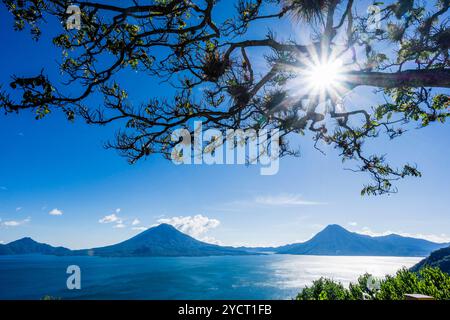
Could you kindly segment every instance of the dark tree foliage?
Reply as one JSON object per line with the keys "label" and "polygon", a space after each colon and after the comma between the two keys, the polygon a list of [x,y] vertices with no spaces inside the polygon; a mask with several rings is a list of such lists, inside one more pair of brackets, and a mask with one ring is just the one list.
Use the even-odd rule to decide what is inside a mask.
{"label": "dark tree foliage", "polygon": [[[39,119],[56,109],[62,110],[70,120],[79,115],[90,124],[122,123],[123,127],[109,146],[117,149],[133,163],[151,154],[160,153],[168,157],[175,143],[170,135],[176,129],[190,126],[194,120],[202,120],[206,129],[281,129],[281,155],[298,154],[288,143],[288,137],[307,133],[312,135],[316,146],[330,145],[339,150],[343,160],[357,161],[355,170],[369,173],[374,181],[362,189],[362,194],[383,194],[397,191],[392,182],[405,177],[422,175],[415,166],[407,164],[399,168],[389,165],[383,155],[365,154],[364,141],[384,133],[392,139],[402,135],[410,122],[422,128],[434,122],[444,122],[449,115],[450,99],[447,93],[450,86],[449,50],[450,46],[449,12],[450,0],[417,1],[405,0],[378,2],[379,12],[368,13],[355,0],[227,0],[225,5],[235,7],[235,16],[220,19],[217,10],[223,4],[217,0],[90,1],[40,0],[1,0],[15,19],[14,30],[29,30],[36,41],[43,32],[56,32],[45,27],[55,18],[63,22],[68,18],[67,7],[72,4],[79,6],[82,12],[80,30],[62,30],[53,39],[54,45],[60,47],[64,57],[60,64],[61,78],[50,79],[44,72],[31,78],[13,74],[13,81],[0,93],[0,107],[7,113],[31,109]],[[306,81],[305,74],[315,57],[327,61],[342,57],[344,62],[342,78],[338,90],[328,90],[319,94],[313,90],[294,95],[286,84]],[[134,104],[120,80],[121,71],[130,69],[141,72],[158,81],[164,81],[174,86],[174,96],[169,99],[153,96],[138,104]],[[345,106],[345,96],[359,86],[375,86],[385,97],[385,102],[370,109]],[[286,20],[299,24],[307,39],[300,43],[294,40],[294,35],[276,36],[276,31],[258,36],[249,30],[265,21],[271,24]],[[267,60],[267,68],[255,67],[255,59],[249,52],[256,49]],[[94,96],[101,96],[104,102],[101,108],[90,103]],[[384,27],[373,28],[374,21]]]}

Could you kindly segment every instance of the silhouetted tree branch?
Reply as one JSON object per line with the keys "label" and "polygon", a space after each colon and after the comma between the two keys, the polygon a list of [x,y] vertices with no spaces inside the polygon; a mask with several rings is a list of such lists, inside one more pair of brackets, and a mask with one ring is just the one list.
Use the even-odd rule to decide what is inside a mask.
{"label": "silhouetted tree branch", "polygon": [[[202,120],[206,129],[264,129],[277,128],[281,130],[281,155],[297,153],[288,144],[289,136],[312,132],[317,149],[322,144],[329,144],[340,150],[343,160],[355,160],[360,164],[355,170],[369,173],[374,181],[363,189],[363,194],[381,194],[395,192],[394,181],[409,176],[421,176],[415,166],[407,165],[397,169],[390,166],[383,155],[366,155],[363,149],[364,142],[385,132],[391,140],[403,134],[408,123],[417,122],[421,128],[435,122],[444,122],[449,115],[450,68],[449,63],[450,34],[448,13],[450,0],[437,0],[427,4],[418,1],[400,0],[382,4],[378,14],[369,15],[352,0],[236,0],[225,5],[235,5],[235,16],[220,19],[217,11],[223,3],[213,0],[166,0],[109,2],[49,0],[2,0],[15,19],[15,30],[29,30],[36,41],[43,32],[55,32],[47,22],[51,16],[63,22],[69,17],[65,10],[71,4],[78,5],[82,11],[80,30],[58,30],[52,42],[62,50],[63,58],[59,65],[62,75],[60,79],[51,79],[42,72],[34,77],[13,76],[9,89],[3,88],[0,97],[1,106],[6,113],[32,109],[39,120],[54,109],[62,110],[70,120],[79,115],[90,124],[105,125],[114,122],[123,122],[123,128],[109,146],[117,149],[133,163],[153,153],[160,153],[168,157],[174,144],[170,138],[171,132],[181,127],[188,129],[194,120]],[[171,100],[154,95],[139,104],[132,104],[120,76],[122,71],[130,69],[147,74],[149,78],[170,83],[174,88]],[[309,87],[308,71],[319,61],[324,63],[339,59],[343,62],[339,84],[319,94]],[[372,86],[383,90],[387,102],[369,109],[363,107],[350,110],[345,104],[345,96],[359,86]],[[279,37],[272,33],[256,36],[255,27],[266,21],[274,26],[285,20],[292,20],[304,36],[302,42],[294,41],[296,35]],[[265,56],[267,68],[256,64],[256,55]],[[101,97],[104,102],[102,107],[91,105],[92,97]],[[382,24],[383,28],[373,28],[374,21]]]}

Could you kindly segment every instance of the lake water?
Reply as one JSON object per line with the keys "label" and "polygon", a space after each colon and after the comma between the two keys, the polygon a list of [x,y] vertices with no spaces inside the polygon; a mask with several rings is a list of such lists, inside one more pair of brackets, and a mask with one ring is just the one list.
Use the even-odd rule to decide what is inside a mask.
{"label": "lake water", "polygon": [[[112,258],[90,257],[63,257],[32,255],[22,256],[0,256],[0,299],[39,299],[47,294],[65,299],[291,299],[305,286],[322,276],[329,277],[347,284],[351,281],[355,281],[359,275],[368,272],[378,277],[394,273],[402,267],[411,267],[422,258],[384,257],[337,257],[284,255],[246,256],[160,258]],[[69,265],[78,265],[81,269],[81,290],[68,290],[66,286],[66,270]]]}

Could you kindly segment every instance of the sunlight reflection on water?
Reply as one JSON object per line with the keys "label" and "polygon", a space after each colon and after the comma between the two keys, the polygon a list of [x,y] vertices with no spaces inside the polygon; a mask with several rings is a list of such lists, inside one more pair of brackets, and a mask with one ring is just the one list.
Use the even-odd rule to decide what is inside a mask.
{"label": "sunlight reflection on water", "polygon": [[274,261],[271,265],[276,275],[277,281],[277,286],[281,286],[285,288],[301,288],[311,284],[315,280],[321,277],[331,278],[341,282],[346,286],[351,282],[355,282],[359,276],[365,273],[369,273],[376,277],[383,277],[388,274],[393,275],[400,269],[404,267],[409,268],[421,260],[423,258],[409,257],[347,257],[311,256],[290,256],[290,258],[277,261]]}

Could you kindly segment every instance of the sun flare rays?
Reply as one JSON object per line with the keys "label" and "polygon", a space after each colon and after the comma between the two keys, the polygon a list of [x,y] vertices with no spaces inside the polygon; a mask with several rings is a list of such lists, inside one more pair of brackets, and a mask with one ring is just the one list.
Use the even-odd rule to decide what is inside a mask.
{"label": "sun flare rays", "polygon": [[298,59],[298,65],[290,69],[296,76],[287,86],[291,96],[303,99],[307,99],[319,104],[326,102],[339,103],[349,90],[346,84],[346,73],[350,70],[349,65],[345,63],[346,58],[333,52],[326,52],[329,50],[320,50],[324,53],[320,53],[316,50],[312,50]]}

